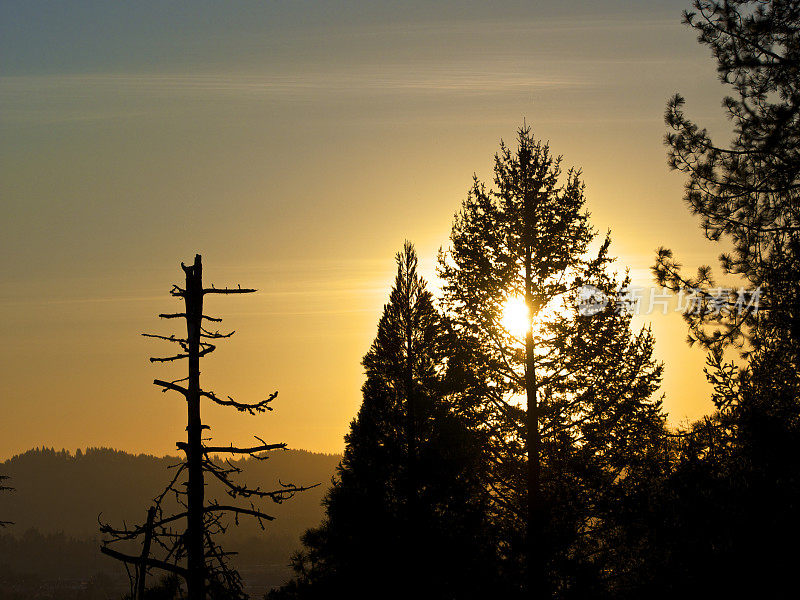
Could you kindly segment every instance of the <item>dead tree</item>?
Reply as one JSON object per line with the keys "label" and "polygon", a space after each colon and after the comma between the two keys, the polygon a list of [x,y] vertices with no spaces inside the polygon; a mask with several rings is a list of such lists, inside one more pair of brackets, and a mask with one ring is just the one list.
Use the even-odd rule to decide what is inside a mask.
{"label": "dead tree", "polygon": [[[0,492],[5,491],[14,491],[14,488],[6,485],[2,482],[4,482],[11,478],[6,475],[0,475]],[[11,521],[0,520],[0,528],[15,524]]]}
{"label": "dead tree", "polygon": [[[256,501],[268,499],[279,503],[311,487],[280,483],[278,489],[267,490],[238,483],[234,477],[242,470],[228,459],[219,459],[220,455],[243,455],[265,460],[264,452],[286,448],[284,443],[269,444],[255,435],[258,444],[246,447],[208,445],[210,438],[203,438],[203,431],[211,429],[201,421],[201,401],[205,400],[253,415],[271,410],[270,404],[277,394],[273,393],[265,399],[252,403],[238,402],[229,396],[222,397],[200,387],[200,359],[214,351],[216,340],[232,337],[234,332],[222,333],[205,328],[204,322],[219,323],[221,319],[203,315],[203,298],[211,294],[245,294],[257,291],[253,289],[203,287],[201,257],[198,253],[192,266],[181,265],[185,275],[185,287],[174,285],[170,294],[184,301],[184,311],[158,315],[165,319],[185,319],[186,337],[146,334],[142,335],[178,344],[180,351],[171,356],[151,358],[151,363],[188,360],[188,377],[174,381],[154,380],[154,384],[166,391],[177,392],[187,403],[187,439],[175,444],[186,458],[174,466],[173,476],[163,491],[155,499],[145,525],[117,528],[101,522],[101,532],[106,535],[100,551],[123,562],[131,577],[132,595],[141,596],[147,569],[156,569],[180,576],[185,580],[189,600],[204,600],[208,598],[245,598],[240,576],[230,565],[228,559],[232,552],[226,552],[216,542],[217,534],[224,533],[228,525],[225,516],[231,516],[237,525],[241,515],[255,518],[261,527],[273,518],[256,505]],[[247,500],[247,506],[204,499],[206,478],[219,482],[230,498]],[[135,540],[144,538],[141,555],[127,554],[111,547],[115,543]],[[167,514],[164,502],[168,499],[174,500],[181,508],[175,514]],[[151,544],[156,555],[150,556]]]}

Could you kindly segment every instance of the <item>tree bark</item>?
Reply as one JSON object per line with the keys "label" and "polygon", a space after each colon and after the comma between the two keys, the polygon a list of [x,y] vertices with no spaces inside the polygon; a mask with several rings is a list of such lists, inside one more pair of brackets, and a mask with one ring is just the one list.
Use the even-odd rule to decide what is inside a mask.
{"label": "tree bark", "polygon": [[188,600],[205,600],[205,571],[203,517],[204,493],[204,485],[202,439],[202,425],[200,411],[201,388],[199,382],[200,337],[203,308],[203,294],[201,257],[198,253],[195,257],[194,265],[185,269],[186,273],[185,307],[186,311],[189,371],[187,400],[188,414],[187,439],[188,482],[187,499],[187,525],[186,540],[188,577],[187,582]]}
{"label": "tree bark", "polygon": [[148,512],[145,533],[141,558],[139,565],[137,585],[136,600],[144,600],[146,586],[147,562],[149,557],[152,537],[153,524],[155,515],[155,507],[149,507]]}

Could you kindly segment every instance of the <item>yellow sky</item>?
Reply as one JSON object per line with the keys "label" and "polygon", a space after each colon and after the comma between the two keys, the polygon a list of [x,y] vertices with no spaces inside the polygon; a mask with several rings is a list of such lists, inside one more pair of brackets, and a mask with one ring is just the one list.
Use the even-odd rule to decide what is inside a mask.
{"label": "yellow sky", "polygon": [[[667,97],[679,90],[688,98],[687,112],[716,131],[725,131],[713,61],[678,20],[684,2],[614,2],[525,3],[444,3],[437,11],[413,2],[405,10],[383,3],[362,11],[355,3],[237,4],[159,8],[159,3],[61,12],[35,3],[4,2],[0,16],[0,188],[2,215],[0,306],[5,317],[0,352],[1,458],[37,445],[64,447],[107,445],[133,451],[169,453],[182,435],[184,407],[178,398],[159,393],[151,379],[183,376],[175,368],[146,361],[166,349],[140,332],[172,332],[156,315],[177,307],[167,290],[182,277],[179,264],[202,252],[208,282],[258,287],[259,295],[209,300],[209,310],[238,332],[204,363],[203,378],[209,388],[245,400],[279,389],[275,412],[255,418],[209,408],[208,418],[217,442],[241,441],[252,433],[308,450],[337,451],[360,401],[361,359],[371,341],[394,274],[393,256],[407,237],[417,245],[423,271],[432,277],[437,249],[446,243],[451,221],[475,174],[488,179],[500,137],[511,141],[523,118],[571,165],[582,167],[595,228],[611,229],[620,269],[630,267],[636,285],[649,286],[655,247],[666,244],[689,266],[714,261],[720,249],[706,241],[682,203],[682,177],[668,171],[664,156],[662,115]],[[698,417],[711,408],[702,372],[703,354],[684,345],[685,327],[677,314],[639,318],[640,325],[652,320],[660,357],[667,363],[663,392],[673,422]]]}

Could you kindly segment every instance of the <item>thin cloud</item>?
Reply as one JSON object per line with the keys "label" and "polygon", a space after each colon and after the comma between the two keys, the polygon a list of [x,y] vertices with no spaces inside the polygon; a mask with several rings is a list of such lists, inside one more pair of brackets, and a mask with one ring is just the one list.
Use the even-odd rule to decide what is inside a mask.
{"label": "thin cloud", "polygon": [[405,73],[403,69],[368,69],[335,73],[279,74],[251,75],[203,74],[190,75],[116,74],[25,76],[8,76],[0,78],[0,95],[5,103],[26,99],[29,94],[42,93],[77,95],[84,98],[92,92],[109,92],[122,91],[149,94],[247,94],[272,95],[305,93],[370,91],[374,92],[435,91],[465,92],[486,91],[501,92],[506,90],[585,85],[581,80],[566,78],[548,78],[520,72],[497,72],[490,69],[464,69],[441,67],[421,72],[410,65]]}

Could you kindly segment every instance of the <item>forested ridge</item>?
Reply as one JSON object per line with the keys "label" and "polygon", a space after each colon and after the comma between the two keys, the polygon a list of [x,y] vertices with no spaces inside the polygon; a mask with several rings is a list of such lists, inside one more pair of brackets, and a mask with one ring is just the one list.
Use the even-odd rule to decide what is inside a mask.
{"label": "forested ridge", "polygon": [[[0,463],[2,471],[11,475],[15,484],[13,493],[0,495],[0,514],[8,515],[14,526],[0,531],[0,574],[3,593],[10,593],[11,580],[21,581],[28,593],[42,584],[61,581],[70,586],[86,585],[102,573],[102,581],[109,582],[118,590],[127,590],[127,578],[123,567],[99,553],[98,515],[110,513],[137,516],[140,509],[163,485],[168,466],[177,463],[177,457],[157,457],[145,454],[136,455],[109,448],[89,448],[73,452],[43,447],[24,452]],[[242,527],[232,528],[226,538],[239,551],[247,582],[260,589],[280,583],[288,574],[288,558],[299,546],[299,534],[319,520],[321,512],[320,500],[341,456],[291,450],[272,455],[269,461],[248,460],[245,467],[254,479],[268,485],[276,482],[282,473],[293,473],[307,481],[325,484],[301,497],[291,506],[274,504],[271,508],[277,518],[266,532],[252,522],[243,522]],[[56,597],[72,600],[76,591],[69,590]],[[57,509],[55,504],[54,489],[58,490]]]}
{"label": "forested ridge", "polygon": [[[106,448],[79,449],[75,452],[43,447],[24,452],[0,463],[0,469],[12,476],[15,483],[15,493],[0,496],[0,504],[4,513],[14,521],[16,529],[36,528],[45,533],[61,532],[69,536],[97,538],[97,515],[113,510],[133,513],[162,487],[165,470],[178,460],[172,456],[158,457],[146,454],[131,454],[121,450]],[[268,485],[288,473],[306,481],[328,484],[341,455],[316,453],[292,449],[273,454],[268,461],[247,460],[244,467],[256,479]],[[298,499],[290,513],[301,521],[317,514],[322,490],[318,489]],[[299,526],[286,523],[286,519],[276,520],[272,531],[290,531]],[[59,510],[52,509],[52,495],[55,488],[59,493]],[[275,505],[274,511],[284,512],[289,506]]]}

